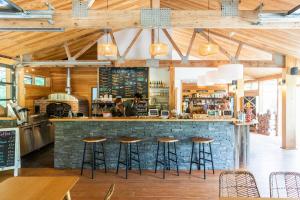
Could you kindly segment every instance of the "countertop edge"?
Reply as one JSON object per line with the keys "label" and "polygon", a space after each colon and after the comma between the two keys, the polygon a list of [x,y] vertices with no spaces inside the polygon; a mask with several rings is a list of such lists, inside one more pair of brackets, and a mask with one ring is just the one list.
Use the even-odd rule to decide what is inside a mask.
{"label": "countertop edge", "polygon": [[86,121],[128,121],[132,122],[136,121],[155,122],[234,122],[237,120],[233,118],[227,119],[152,119],[154,118],[149,119],[145,118],[146,119],[140,118],[52,118],[54,119],[49,119],[49,121],[54,122],[67,122]]}

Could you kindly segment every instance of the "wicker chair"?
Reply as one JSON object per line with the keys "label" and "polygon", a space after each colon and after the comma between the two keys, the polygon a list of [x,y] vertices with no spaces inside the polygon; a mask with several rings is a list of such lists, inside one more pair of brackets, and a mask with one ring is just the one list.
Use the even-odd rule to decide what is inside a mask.
{"label": "wicker chair", "polygon": [[272,172],[269,177],[270,195],[273,198],[300,198],[300,173],[292,172]]}
{"label": "wicker chair", "polygon": [[112,184],[109,189],[108,192],[107,192],[105,197],[104,200],[110,200],[113,194],[115,186],[115,184]]}
{"label": "wicker chair", "polygon": [[225,171],[220,174],[219,181],[219,197],[248,197],[259,198],[260,196],[254,176],[249,172],[245,171]]}

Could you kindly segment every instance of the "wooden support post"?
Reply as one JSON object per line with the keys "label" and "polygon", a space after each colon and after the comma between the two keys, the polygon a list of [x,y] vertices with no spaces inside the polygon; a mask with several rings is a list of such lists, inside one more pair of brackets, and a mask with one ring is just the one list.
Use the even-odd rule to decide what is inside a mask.
{"label": "wooden support post", "polygon": [[169,109],[171,112],[174,108],[175,110],[175,103],[176,99],[175,92],[175,68],[173,64],[172,63],[169,67],[169,78],[170,76],[169,83]]}
{"label": "wooden support post", "polygon": [[191,49],[192,49],[192,46],[194,42],[194,41],[197,33],[194,29],[193,34],[190,41],[186,55],[187,59],[189,57]]}
{"label": "wooden support post", "polygon": [[244,80],[242,79],[243,80],[238,80],[237,83],[237,87],[236,92],[234,98],[234,107],[235,117],[237,117],[237,113],[240,111],[242,111],[243,102],[241,101],[243,101],[244,93]]}
{"label": "wooden support post", "polygon": [[296,134],[297,132],[296,127],[297,129],[297,123],[296,119],[297,115],[297,81],[298,75],[290,75],[289,71],[291,67],[299,66],[300,62],[298,59],[288,56],[286,58],[286,64],[287,70],[285,74],[284,72],[283,78],[284,82],[281,89],[282,91],[282,148],[287,149],[295,149],[297,146]]}

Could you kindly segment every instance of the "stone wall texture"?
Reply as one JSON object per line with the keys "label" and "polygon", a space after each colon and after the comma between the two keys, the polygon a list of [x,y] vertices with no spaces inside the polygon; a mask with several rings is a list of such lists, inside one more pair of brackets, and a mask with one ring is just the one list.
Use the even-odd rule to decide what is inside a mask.
{"label": "stone wall texture", "polygon": [[[234,131],[234,125],[229,122],[186,122],[182,121],[178,122],[159,121],[161,122],[125,121],[79,121],[75,122],[54,122],[55,126],[55,138],[54,161],[55,168],[80,168],[81,164],[84,144],[81,140],[85,137],[93,135],[94,136],[99,135],[107,137],[108,140],[105,142],[106,160],[109,169],[116,169],[117,158],[119,147],[118,137],[123,136],[131,136],[144,139],[139,145],[142,169],[154,169],[157,146],[157,138],[163,136],[174,137],[180,140],[176,143],[180,169],[189,169],[190,160],[192,145],[191,138],[196,136],[209,137],[214,139],[212,146],[215,169],[234,169],[234,146],[235,142]],[[87,152],[87,159],[91,159],[91,145]],[[133,168],[138,166],[133,164]],[[208,163],[209,169],[211,167]]]}

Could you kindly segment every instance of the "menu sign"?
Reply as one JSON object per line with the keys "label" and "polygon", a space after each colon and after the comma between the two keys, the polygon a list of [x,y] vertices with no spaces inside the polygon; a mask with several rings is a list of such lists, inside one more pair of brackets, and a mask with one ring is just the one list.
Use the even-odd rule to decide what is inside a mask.
{"label": "menu sign", "polygon": [[99,68],[99,96],[112,95],[114,99],[116,96],[120,96],[123,98],[133,98],[135,93],[139,93],[143,95],[144,98],[148,98],[148,76],[149,72],[148,68],[144,67],[132,68],[125,68],[110,67],[106,68]]}
{"label": "menu sign", "polygon": [[19,133],[17,128],[8,128],[6,129],[0,129],[0,171],[6,170],[15,169],[15,175],[17,175],[17,170],[20,166],[20,158],[19,137]]}

